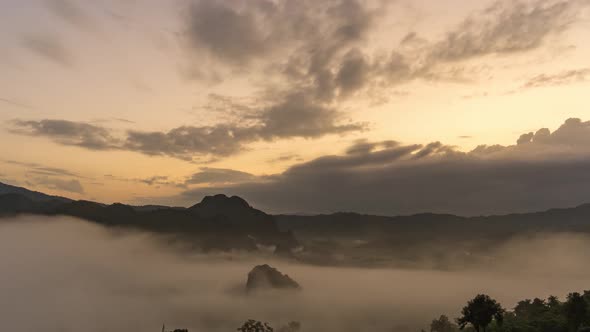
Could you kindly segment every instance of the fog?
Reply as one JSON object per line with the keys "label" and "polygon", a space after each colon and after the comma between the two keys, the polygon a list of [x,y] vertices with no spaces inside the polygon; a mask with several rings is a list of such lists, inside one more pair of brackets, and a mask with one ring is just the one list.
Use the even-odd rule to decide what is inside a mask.
{"label": "fog", "polygon": [[[454,318],[468,299],[481,292],[488,294],[510,309],[520,299],[556,295],[563,299],[568,292],[588,289],[590,239],[577,235],[538,236],[513,240],[494,250],[493,254],[476,267],[447,271],[425,269],[374,269],[319,267],[278,260],[263,254],[255,256],[238,253],[208,255],[184,252],[151,235],[108,230],[87,222],[65,217],[53,218],[27,216],[0,221],[0,319],[3,331],[86,331],[160,331],[163,322],[169,328],[187,328],[191,331],[234,331],[248,318],[269,322],[275,328],[294,320],[302,323],[302,331],[418,331],[442,313]],[[303,290],[296,292],[280,292],[246,295],[243,291],[247,274],[252,267],[265,262],[288,274],[302,285]]]}

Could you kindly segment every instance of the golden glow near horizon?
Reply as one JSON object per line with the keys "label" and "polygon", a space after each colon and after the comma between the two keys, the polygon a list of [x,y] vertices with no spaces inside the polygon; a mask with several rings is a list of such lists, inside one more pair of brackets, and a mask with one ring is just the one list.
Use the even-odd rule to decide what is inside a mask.
{"label": "golden glow near horizon", "polygon": [[[557,129],[567,118],[575,117],[590,121],[588,95],[590,74],[538,87],[522,88],[531,78],[590,68],[589,20],[588,6],[581,2],[575,22],[563,31],[547,34],[540,44],[521,52],[490,52],[445,65],[449,78],[414,78],[371,91],[364,91],[335,103],[341,114],[341,123],[365,123],[365,130],[311,137],[266,138],[245,142],[239,153],[217,156],[195,154],[192,161],[164,155],[149,155],[124,149],[91,149],[61,144],[58,138],[24,135],[13,128],[14,121],[53,119],[85,123],[107,128],[119,139],[129,130],[144,132],[165,132],[183,126],[203,127],[226,123],[242,125],[250,119],[235,114],[246,110],[214,102],[215,96],[231,97],[248,105],[255,103],[265,91],[265,84],[274,79],[265,63],[224,68],[210,55],[203,59],[188,50],[184,36],[187,2],[51,1],[10,1],[0,4],[0,37],[3,45],[0,56],[0,151],[0,181],[69,197],[107,202],[150,203],[158,202],[174,204],[169,198],[187,189],[209,184],[183,185],[188,177],[204,168],[230,169],[259,176],[279,174],[291,166],[323,156],[341,154],[358,139],[373,141],[393,140],[409,144],[427,144],[436,140],[466,152],[481,144],[513,145],[521,134],[543,128]],[[399,42],[412,31],[421,37],[415,43],[430,43],[445,38],[446,33],[491,5],[494,1],[402,1],[390,5],[358,47],[371,56],[403,48]],[[48,3],[69,4],[78,11],[61,17]],[[214,66],[219,66],[217,78],[206,77]],[[67,184],[77,180],[82,189]]]}

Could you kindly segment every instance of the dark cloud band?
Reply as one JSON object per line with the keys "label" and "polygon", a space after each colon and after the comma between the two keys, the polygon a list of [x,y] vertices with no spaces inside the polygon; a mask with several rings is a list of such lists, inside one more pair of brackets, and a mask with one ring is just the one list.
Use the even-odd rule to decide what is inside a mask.
{"label": "dark cloud band", "polygon": [[462,152],[438,142],[425,145],[404,145],[393,142],[377,142],[359,141],[349,148],[345,155],[323,157],[293,166],[283,173],[274,176],[248,180],[243,183],[190,189],[176,199],[180,202],[197,200],[203,195],[219,192],[240,195],[259,207],[276,212],[293,212],[326,213],[340,211],[352,211],[364,213],[391,215],[431,212],[471,215],[506,213],[541,210],[547,207],[568,207],[588,202],[590,195],[590,122],[583,122],[578,119],[569,119],[558,129],[553,132],[546,129],[522,136],[517,144],[509,146],[481,146],[469,152]]}

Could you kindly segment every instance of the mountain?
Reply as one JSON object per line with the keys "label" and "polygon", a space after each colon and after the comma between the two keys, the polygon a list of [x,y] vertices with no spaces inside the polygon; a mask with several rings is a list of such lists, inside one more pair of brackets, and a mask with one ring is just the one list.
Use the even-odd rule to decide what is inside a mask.
{"label": "mountain", "polygon": [[71,200],[63,197],[57,196],[53,196],[45,194],[40,192],[28,190],[28,189],[20,187],[10,185],[0,182],[0,195],[9,194],[18,194],[27,198],[34,201],[49,201],[53,200],[66,202]]}
{"label": "mountain", "polygon": [[6,213],[26,213],[35,210],[35,202],[29,198],[20,194],[10,193],[6,193],[4,194],[0,194],[0,211],[4,211]]}
{"label": "mountain", "polygon": [[203,218],[224,218],[231,228],[250,229],[254,229],[260,232],[276,232],[278,229],[273,217],[263,212],[252,207],[243,199],[237,196],[228,197],[222,194],[211,196],[207,196],[199,203],[194,205],[188,209],[192,212]]}
{"label": "mountain", "polygon": [[74,201],[30,191],[24,188],[2,185],[10,193],[0,194],[0,216],[11,216],[22,213],[53,216],[62,215],[77,217],[109,227],[138,229],[164,235],[189,243],[189,247],[204,250],[243,250],[256,251],[262,248],[273,248],[275,254],[311,263],[326,265],[351,265],[358,266],[409,265],[416,264],[426,258],[438,267],[445,267],[455,264],[465,264],[482,257],[488,257],[491,251],[504,243],[524,237],[569,233],[590,234],[590,204],[569,208],[530,213],[474,217],[426,213],[407,216],[378,216],[353,213],[339,213],[309,216],[299,215],[270,215],[253,207],[240,197],[223,195],[207,196],[200,202],[188,208],[157,206],[136,207],[122,204],[109,205],[87,201]]}
{"label": "mountain", "polygon": [[326,215],[306,216],[280,215],[275,217],[280,230],[292,232],[302,246],[306,248],[306,261],[320,264],[378,266],[392,264],[404,266],[421,265],[425,260],[437,267],[446,268],[453,265],[463,265],[490,258],[490,253],[504,244],[513,243],[529,237],[545,238],[549,235],[568,234],[583,234],[590,235],[590,203],[573,208],[553,209],[541,212],[490,216],[468,217],[440,214],[421,214],[393,217],[365,215],[353,213],[338,213]]}
{"label": "mountain", "polygon": [[108,205],[90,201],[61,199],[39,193],[34,194],[35,199],[29,198],[31,191],[24,188],[12,187],[12,193],[0,194],[0,216],[12,216],[23,213],[51,216],[64,215],[84,219],[108,227],[133,228],[174,237],[204,250],[257,250],[259,246],[279,248],[293,248],[299,245],[290,232],[280,232],[273,217],[253,208],[241,198],[221,195],[205,197],[201,202],[190,208],[176,208],[158,206],[136,207],[118,203]]}

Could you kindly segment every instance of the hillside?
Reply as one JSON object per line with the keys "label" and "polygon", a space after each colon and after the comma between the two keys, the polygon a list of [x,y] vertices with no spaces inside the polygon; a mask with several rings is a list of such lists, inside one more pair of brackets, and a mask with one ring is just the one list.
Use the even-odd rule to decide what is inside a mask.
{"label": "hillside", "polygon": [[108,205],[87,201],[73,201],[66,199],[53,199],[41,193],[33,195],[42,199],[30,199],[31,192],[23,188],[4,186],[5,190],[13,189],[12,193],[0,194],[0,215],[9,216],[23,213],[53,216],[58,215],[74,216],[109,227],[132,228],[171,236],[191,243],[191,247],[207,250],[242,250],[255,251],[263,247],[275,247],[277,253],[309,263],[336,265],[412,265],[426,257],[443,267],[456,262],[467,263],[477,257],[485,257],[491,249],[509,241],[522,237],[569,233],[590,234],[590,204],[564,209],[553,209],[541,212],[492,216],[470,217],[427,213],[408,216],[376,216],[351,213],[338,213],[327,215],[304,216],[282,215],[273,216],[252,207],[241,197],[220,195],[208,196],[190,208],[175,208],[160,206],[137,207],[121,204]]}

